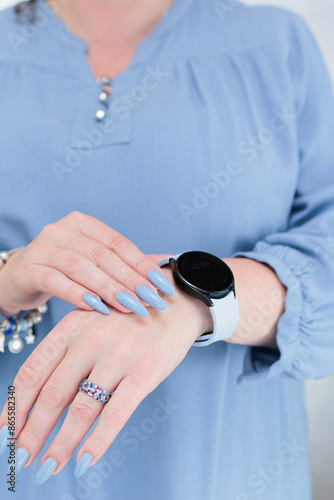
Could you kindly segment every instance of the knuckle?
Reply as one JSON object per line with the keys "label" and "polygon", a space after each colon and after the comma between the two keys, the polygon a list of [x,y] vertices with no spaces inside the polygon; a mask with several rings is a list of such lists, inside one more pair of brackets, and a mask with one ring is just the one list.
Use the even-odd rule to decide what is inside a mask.
{"label": "knuckle", "polygon": [[98,246],[94,248],[93,248],[90,253],[89,258],[94,264],[98,266],[105,263],[109,260],[111,256],[111,251],[106,248],[102,246]]}
{"label": "knuckle", "polygon": [[61,327],[64,329],[65,333],[69,335],[69,337],[72,337],[81,332],[82,332],[82,328],[80,328],[80,325],[84,318],[86,311],[84,311],[80,309],[75,309],[72,311],[61,320]]}
{"label": "knuckle", "polygon": [[33,361],[29,361],[23,365],[22,366],[19,370],[17,375],[20,382],[25,386],[30,387],[34,387],[38,385],[41,379],[41,374],[39,369]]}
{"label": "knuckle", "polygon": [[18,429],[17,435],[21,435],[22,432],[24,432],[25,426],[26,425],[30,409],[24,410],[19,408],[15,410],[16,416],[15,414],[16,421],[16,425],[17,431]]}
{"label": "knuckle", "polygon": [[82,262],[82,258],[81,256],[76,254],[73,254],[66,258],[66,259],[64,263],[64,269],[67,274],[73,274],[77,272],[81,266]]}
{"label": "knuckle", "polygon": [[49,384],[46,384],[42,389],[40,395],[42,401],[45,405],[53,408],[57,408],[61,406],[62,405],[64,401],[62,396],[58,390],[53,386]]}
{"label": "knuckle", "polygon": [[107,404],[103,411],[104,411],[104,415],[105,417],[111,425],[119,426],[124,424],[127,420],[128,419],[126,411],[122,408],[112,406]]}
{"label": "knuckle", "polygon": [[56,229],[55,224],[51,223],[46,225],[42,228],[41,234],[44,236],[49,236],[54,234]]}
{"label": "knuckle", "polygon": [[24,435],[25,440],[26,438],[30,441],[37,444],[38,443],[39,444],[41,440],[41,434],[39,430],[37,429],[28,421],[28,423],[24,430],[25,431],[21,434]]}
{"label": "knuckle", "polygon": [[149,264],[148,260],[145,256],[141,258],[136,262],[136,264],[135,269],[139,271],[137,272],[140,272],[140,270],[148,270],[152,268],[154,266],[151,264]]}
{"label": "knuckle", "polygon": [[[81,317],[85,314],[85,311],[79,309],[75,309],[69,312],[63,319],[65,325],[70,327],[75,325],[79,322]],[[76,285],[72,285],[70,287],[74,286]]]}
{"label": "knuckle", "polygon": [[59,237],[60,229],[59,225],[56,221],[56,223],[52,223],[45,225],[40,233],[40,237],[41,237],[43,242],[45,242],[49,243],[51,239]]}
{"label": "knuckle", "polygon": [[114,237],[111,242],[111,247],[113,251],[117,254],[121,252],[125,249],[131,245],[131,244],[128,239],[123,236],[118,234],[119,235],[114,236]]}
{"label": "knuckle", "polygon": [[119,289],[116,282],[111,278],[107,278],[100,283],[96,290],[96,293],[102,298],[106,301],[110,303],[115,299],[116,294]]}
{"label": "knuckle", "polygon": [[67,442],[69,441],[64,441],[60,435],[58,434],[57,438],[55,440],[52,445],[53,446],[49,448],[50,457],[51,455],[58,463],[66,460],[73,452],[71,448],[71,443]]}
{"label": "knuckle", "polygon": [[145,355],[137,360],[136,368],[139,373],[141,373],[145,376],[149,376],[157,370],[158,364],[157,360],[155,359],[153,355],[145,354]]}
{"label": "knuckle", "polygon": [[131,284],[132,285],[135,279],[135,273],[130,271],[126,271],[122,276],[122,284],[126,287],[130,289],[132,288]]}
{"label": "knuckle", "polygon": [[92,331],[86,338],[86,345],[87,349],[91,352],[93,350],[100,349],[100,350],[105,348],[106,342],[107,326],[102,324],[103,325],[96,325]]}
{"label": "knuckle", "polygon": [[91,338],[98,337],[103,337],[105,341],[105,338],[107,330],[108,327],[105,324],[101,323],[103,324],[96,325],[95,329],[94,327],[94,332],[92,333]]}
{"label": "knuckle", "polygon": [[151,357],[146,356],[138,360],[136,364],[134,372],[130,376],[130,380],[133,385],[139,388],[147,387],[156,384],[158,377],[158,363]]}
{"label": "knuckle", "polygon": [[76,421],[81,423],[82,422],[91,422],[94,418],[94,412],[92,408],[87,404],[78,402],[74,402],[70,407],[69,412],[70,416]]}
{"label": "knuckle", "polygon": [[94,433],[92,436],[92,437],[94,444],[93,449],[99,450],[103,450],[105,449],[107,444],[104,439]]}
{"label": "knuckle", "polygon": [[73,222],[79,222],[84,218],[84,214],[82,212],[78,211],[72,211],[64,218],[66,218]]}
{"label": "knuckle", "polygon": [[15,409],[17,419],[20,423],[21,421],[25,422],[27,417],[28,411],[26,410],[24,410],[19,407],[20,408]]}

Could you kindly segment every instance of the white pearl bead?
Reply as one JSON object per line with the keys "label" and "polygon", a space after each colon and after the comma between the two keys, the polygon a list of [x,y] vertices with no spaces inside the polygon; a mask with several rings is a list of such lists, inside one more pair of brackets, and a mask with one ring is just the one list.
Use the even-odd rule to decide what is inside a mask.
{"label": "white pearl bead", "polygon": [[21,338],[13,338],[9,341],[8,346],[8,348],[10,352],[14,353],[18,353],[22,351],[24,344]]}
{"label": "white pearl bead", "polygon": [[103,110],[101,109],[97,111],[95,116],[98,121],[102,121],[105,117],[106,116],[106,112]]}
{"label": "white pearl bead", "polygon": [[107,92],[102,92],[99,97],[100,101],[101,102],[105,103],[108,102],[109,98],[109,94],[108,96]]}
{"label": "white pearl bead", "polygon": [[101,78],[101,82],[103,85],[107,85],[110,86],[111,84],[111,79],[108,77],[105,76]]}

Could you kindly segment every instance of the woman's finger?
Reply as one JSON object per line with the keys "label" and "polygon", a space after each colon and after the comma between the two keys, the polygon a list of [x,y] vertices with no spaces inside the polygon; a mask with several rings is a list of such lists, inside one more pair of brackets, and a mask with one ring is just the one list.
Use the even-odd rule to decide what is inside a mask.
{"label": "woman's finger", "polygon": [[[131,311],[143,315],[148,315],[147,311],[142,304],[143,302],[161,310],[166,310],[166,305],[162,298],[157,294],[152,284],[137,273],[126,264],[116,255],[105,247],[83,236],[71,250],[64,249],[60,252],[58,248],[52,249],[45,256],[41,256],[40,263],[46,265],[51,266],[62,273],[75,283],[82,285],[102,299],[111,306],[123,312]],[[125,301],[119,302],[119,291],[124,296],[131,295],[128,306]]]}
{"label": "woman's finger", "polygon": [[[90,465],[95,464],[108,448],[131,416],[137,407],[150,391],[150,389],[144,385],[138,385],[138,380],[132,376],[128,376],[122,380],[103,410],[96,426],[80,449],[77,456],[77,461],[76,476],[78,477],[84,473]],[[91,456],[91,461],[87,460]]]}
{"label": "woman's finger", "polygon": [[135,292],[137,284],[144,284],[149,287],[154,291],[158,289],[145,277],[136,271],[133,267],[129,265],[114,252],[101,243],[83,235],[72,242],[71,249],[85,256],[91,262],[109,276],[122,285],[132,291]]}
{"label": "woman's finger", "polygon": [[[35,269],[31,282],[35,288],[42,292],[65,300],[79,308],[90,310],[93,308],[104,314],[109,314],[109,309],[101,300],[100,296],[111,306],[125,313],[134,312],[142,316],[147,316],[148,312],[144,305],[140,302],[136,295],[119,284],[100,270],[89,261],[83,257],[64,249],[64,254],[54,253],[54,267],[50,267],[35,264]],[[63,256],[68,254],[76,263],[76,268],[70,273]],[[124,305],[119,302],[115,296],[120,293],[125,294],[128,300],[124,301]],[[88,288],[83,285],[91,282],[91,288]],[[71,277],[65,276],[67,272]],[[95,290],[100,290],[98,295]],[[60,270],[56,269],[56,265]],[[128,307],[124,307],[127,303]]]}
{"label": "woman's finger", "polygon": [[[41,467],[36,479],[39,485],[49,477],[47,473],[48,466],[51,462],[57,466],[52,472],[56,474],[63,468],[72,455],[75,449],[82,440],[92,426],[99,415],[104,412],[109,403],[105,405],[87,394],[80,391],[75,397],[70,407],[60,430],[41,460]],[[94,368],[87,378],[90,382],[112,394],[122,378],[123,368],[121,361],[115,361],[111,371],[110,362],[105,362],[99,363],[99,366]],[[78,383],[75,390],[78,391]],[[46,466],[42,465],[47,461]]]}
{"label": "woman's finger", "polygon": [[[66,354],[67,348],[68,335],[74,335],[79,334],[72,327],[64,328],[68,321],[62,320],[42,341],[35,349],[20,368],[12,384],[15,388],[16,403],[15,437],[18,437],[27,420],[29,413],[35,402],[42,387],[53,371],[59,364]],[[7,411],[8,401],[7,401],[0,415],[0,429],[3,425],[7,425]]]}
{"label": "woman's finger", "polygon": [[[99,296],[92,290],[70,279],[63,273],[55,268],[37,264],[31,264],[31,273],[30,286],[36,290],[45,294],[50,297],[51,296],[59,298],[79,308],[91,311],[96,310],[105,314],[109,314],[109,310],[105,304],[101,301]],[[94,305],[89,305],[89,303],[84,300],[88,293],[91,297],[90,301]],[[122,312],[128,312],[130,311],[123,307]]]}
{"label": "woman's finger", "polygon": [[86,235],[90,238],[99,242],[109,249],[134,270],[143,277],[147,279],[162,292],[169,295],[174,295],[175,291],[172,285],[168,280],[163,270],[149,259],[144,253],[140,251],[138,247],[128,239],[107,225],[95,218],[79,212],[75,212],[68,216],[76,219],[76,228],[80,230],[82,234]]}
{"label": "woman's finger", "polygon": [[67,354],[62,361],[54,371],[42,387],[27,421],[21,432],[16,445],[16,450],[22,447],[27,458],[25,465],[27,467],[33,462],[64,411],[74,398],[81,380],[92,370],[93,362],[86,353],[80,358],[82,362],[78,363],[78,358],[73,358]]}

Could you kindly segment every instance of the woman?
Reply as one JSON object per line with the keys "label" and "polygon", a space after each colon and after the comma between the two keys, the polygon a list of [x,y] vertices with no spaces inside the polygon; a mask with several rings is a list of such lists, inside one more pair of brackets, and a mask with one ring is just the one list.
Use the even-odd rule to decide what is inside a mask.
{"label": "woman", "polygon": [[[333,372],[333,218],[334,154],[331,137],[334,126],[333,96],[327,71],[309,30],[298,16],[276,8],[247,7],[237,1],[165,0],[74,0],[62,2],[39,0],[16,10],[8,9],[0,14],[1,129],[1,229],[3,250],[21,248],[6,258],[0,273],[0,309],[4,317],[33,309],[50,300],[42,322],[35,326],[36,341],[15,355],[7,349],[1,355],[1,398],[4,406],[0,417],[2,456],[1,498],[10,498],[14,487],[17,498],[72,499],[76,498],[230,500],[311,498],[303,388],[303,379],[326,376]],[[159,269],[160,258],[197,249],[223,258],[233,274],[239,310],[238,323],[225,339],[195,348],[201,336],[226,327],[225,317],[211,316],[213,308],[188,293],[169,266]],[[15,400],[16,471],[11,469],[7,423]],[[202,261],[202,276],[211,286],[216,274],[208,278]]]}

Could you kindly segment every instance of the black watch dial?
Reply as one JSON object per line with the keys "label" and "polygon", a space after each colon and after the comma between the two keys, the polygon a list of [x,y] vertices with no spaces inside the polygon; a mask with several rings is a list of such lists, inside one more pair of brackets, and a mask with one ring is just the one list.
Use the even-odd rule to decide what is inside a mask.
{"label": "black watch dial", "polygon": [[217,257],[208,253],[197,251],[183,253],[177,260],[177,270],[179,275],[185,282],[199,291],[214,298],[218,298],[226,295],[229,291],[234,290],[234,278],[231,269],[221,260]]}

